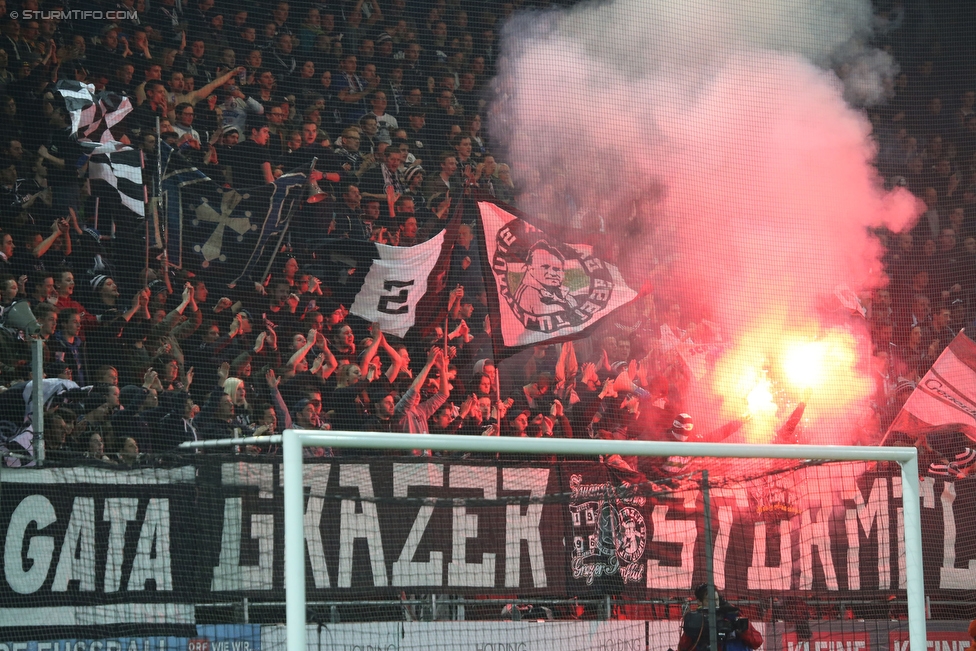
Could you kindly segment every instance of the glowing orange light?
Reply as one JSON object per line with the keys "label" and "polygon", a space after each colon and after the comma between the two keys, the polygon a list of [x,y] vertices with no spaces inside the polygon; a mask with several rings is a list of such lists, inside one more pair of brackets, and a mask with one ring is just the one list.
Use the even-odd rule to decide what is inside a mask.
{"label": "glowing orange light", "polygon": [[749,413],[754,417],[766,414],[771,414],[775,412],[777,407],[774,401],[769,380],[763,378],[758,381],[749,393],[746,398]]}
{"label": "glowing orange light", "polygon": [[841,328],[823,329],[815,324],[810,326],[765,323],[760,327],[748,330],[738,337],[736,345],[727,349],[717,361],[711,375],[711,389],[723,399],[721,418],[737,418],[747,413],[751,419],[737,436],[747,442],[757,443],[770,441],[786,416],[800,400],[806,404],[804,434],[810,442],[835,443],[847,441],[852,414],[861,414],[875,386],[859,362],[859,344],[853,333]]}
{"label": "glowing orange light", "polygon": [[791,346],[786,350],[782,363],[787,380],[795,387],[799,389],[807,389],[819,387],[825,381],[825,359],[830,351],[827,344],[823,342],[811,342]]}

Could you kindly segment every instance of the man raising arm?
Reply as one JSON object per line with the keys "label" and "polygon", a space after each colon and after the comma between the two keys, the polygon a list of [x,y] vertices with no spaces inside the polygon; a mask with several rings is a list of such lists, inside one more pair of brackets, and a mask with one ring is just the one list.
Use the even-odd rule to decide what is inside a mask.
{"label": "man raising arm", "polygon": [[[397,404],[395,410],[395,415],[400,418],[400,427],[402,432],[425,434],[429,433],[428,420],[447,400],[449,396],[448,375],[448,361],[440,348],[432,348],[429,353],[426,364],[414,379],[411,385]],[[435,364],[439,367],[440,375],[438,393],[422,403],[420,401],[420,390]]]}
{"label": "man raising arm", "polygon": [[[237,67],[230,70],[219,76],[213,81],[198,89],[185,93],[180,93],[181,88],[174,88],[175,95],[174,104],[179,104],[184,102],[194,105],[201,100],[205,99],[217,89],[239,74],[247,70],[242,67]],[[182,84],[182,73],[173,73],[174,77],[179,76]]]}

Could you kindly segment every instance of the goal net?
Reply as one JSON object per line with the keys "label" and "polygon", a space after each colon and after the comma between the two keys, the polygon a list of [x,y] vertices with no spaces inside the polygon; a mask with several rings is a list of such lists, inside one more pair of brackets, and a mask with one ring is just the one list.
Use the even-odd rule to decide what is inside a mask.
{"label": "goal net", "polygon": [[[655,649],[708,647],[708,641],[755,635],[771,650],[902,648],[913,634],[925,639],[918,479],[914,448],[859,448],[661,443],[423,436],[433,456],[414,455],[418,436],[296,432],[284,433],[286,628],[265,643],[287,649],[319,648],[478,649]],[[302,463],[302,446],[330,447],[339,455],[337,464]],[[710,583],[720,597],[714,626],[694,595]],[[363,598],[356,604],[337,604],[328,597],[337,590]],[[401,451],[402,456],[357,456],[369,447]]]}

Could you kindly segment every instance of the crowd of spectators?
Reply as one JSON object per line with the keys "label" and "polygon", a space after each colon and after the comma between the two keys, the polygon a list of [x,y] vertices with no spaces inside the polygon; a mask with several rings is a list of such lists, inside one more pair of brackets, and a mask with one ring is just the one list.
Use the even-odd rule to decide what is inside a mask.
{"label": "crowd of spectators", "polygon": [[877,231],[886,252],[883,259],[889,283],[866,299],[879,380],[879,402],[901,393],[902,400],[959,332],[976,316],[976,121],[972,62],[952,54],[956,46],[965,47],[971,38],[972,8],[961,3],[950,3],[933,12],[927,3],[881,2],[876,17],[880,43],[901,65],[886,103],[868,110],[878,150],[877,167],[890,188],[904,187],[922,203],[924,212],[914,228],[901,233]]}
{"label": "crowd of spectators", "polygon": [[[349,314],[351,280],[358,270],[338,250],[311,246],[316,239],[414,245],[444,228],[452,202],[470,188],[518,206],[522,190],[507,164],[496,161],[482,122],[497,55],[496,34],[503,21],[523,4],[358,0],[337,4],[306,2],[232,3],[212,0],[100,3],[129,17],[107,22],[13,18],[13,2],[0,4],[0,311],[26,299],[40,326],[48,400],[45,435],[49,459],[89,457],[103,462],[131,464],[170,453],[183,441],[275,434],[288,427],[481,435],[686,439],[696,435],[681,400],[690,377],[673,342],[714,338],[715,324],[691,322],[678,300],[652,295],[614,314],[593,337],[574,343],[537,346],[502,375],[492,360],[488,306],[476,230],[466,214],[444,283],[451,289],[434,327],[400,340]],[[870,112],[879,148],[878,167],[890,184],[906,186],[929,206],[913,232],[882,233],[890,284],[865,300],[878,365],[880,411],[925,370],[972,315],[976,275],[976,94],[971,83],[946,88],[939,80],[969,78],[939,71],[947,57],[917,57],[918,52],[939,52],[932,38],[897,1],[878,8],[881,43],[903,63],[889,103]],[[231,290],[169,265],[159,251],[143,258],[139,227],[121,213],[98,215],[84,179],[84,152],[72,133],[70,112],[52,86],[59,78],[81,81],[129,98],[134,109],[118,127],[123,138],[153,161],[161,137],[224,187],[249,188],[314,162],[333,179],[321,202],[309,203],[269,278]],[[23,463],[30,449],[24,413],[30,378],[30,343],[9,322],[0,334],[0,418],[11,464]],[[608,460],[625,474],[675,472],[618,458]],[[53,11],[70,8],[67,2],[23,0],[16,9]],[[275,446],[248,446],[246,454],[273,454]]]}

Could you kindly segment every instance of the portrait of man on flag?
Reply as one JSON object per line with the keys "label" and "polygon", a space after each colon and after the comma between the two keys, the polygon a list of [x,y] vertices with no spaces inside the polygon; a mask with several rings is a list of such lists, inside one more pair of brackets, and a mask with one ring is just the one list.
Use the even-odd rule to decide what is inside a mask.
{"label": "portrait of man on flag", "polygon": [[638,293],[627,284],[617,267],[600,258],[590,245],[580,242],[560,242],[556,237],[492,202],[478,202],[484,232],[488,265],[484,265],[486,286],[494,288],[494,297],[488,300],[496,304],[500,329],[501,345],[512,348],[537,344],[555,339],[578,337],[605,316],[637,297]]}
{"label": "portrait of man on flag", "polygon": [[541,238],[530,248],[525,261],[525,272],[514,295],[514,301],[524,313],[535,316],[565,313],[568,319],[578,304],[568,287],[564,286],[566,259],[556,246]]}

